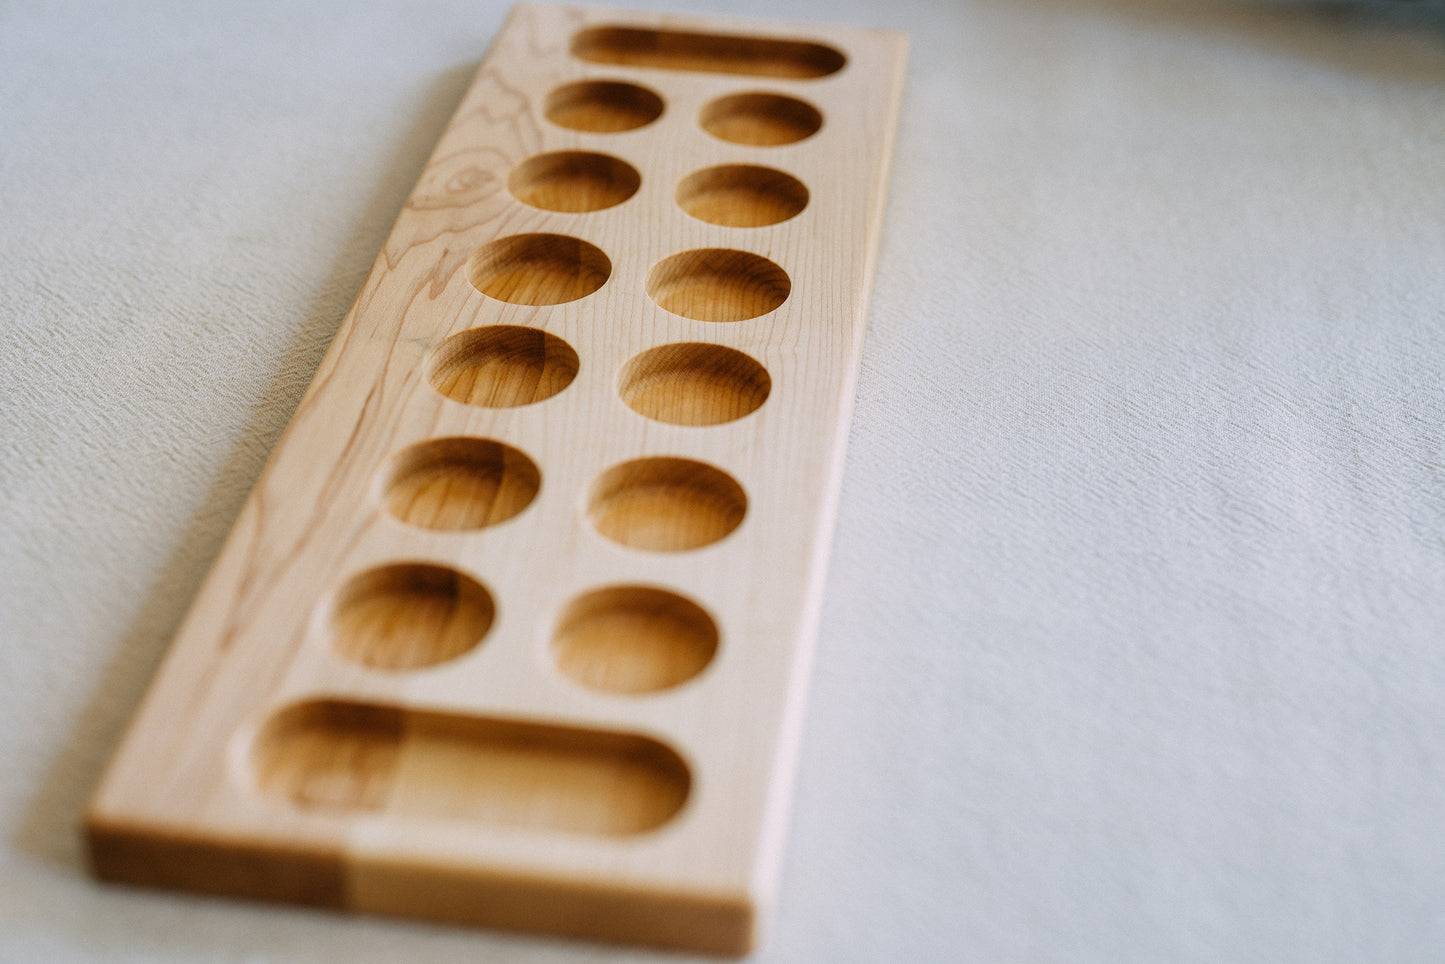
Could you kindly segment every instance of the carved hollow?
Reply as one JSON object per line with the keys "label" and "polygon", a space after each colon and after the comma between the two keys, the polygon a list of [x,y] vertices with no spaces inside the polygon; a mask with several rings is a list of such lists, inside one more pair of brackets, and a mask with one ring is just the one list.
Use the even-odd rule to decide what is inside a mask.
{"label": "carved hollow", "polygon": [[494,440],[466,437],[434,439],[411,446],[394,458],[384,487],[384,500],[388,513],[404,522],[424,528],[444,530],[469,530],[485,528],[505,521],[522,512],[534,499],[541,486],[541,473],[531,459],[516,449]]}
{"label": "carved hollow", "polygon": [[536,830],[614,836],[634,835],[659,827],[676,815],[687,799],[691,782],[687,767],[675,752],[658,741],[634,734],[581,729],[336,700],[314,700],[285,709],[267,722],[252,747],[251,762],[256,787],[264,795],[301,810],[342,813],[380,813],[411,818],[454,820]]}
{"label": "carved hollow", "polygon": [[624,365],[619,380],[619,395],[628,406],[643,416],[669,424],[703,426],[722,424],[747,416],[763,405],[771,391],[771,380],[766,369],[748,355],[726,346],[698,343],[682,343],[659,346],[641,353]]}
{"label": "carved hollow", "polygon": [[751,146],[780,146],[797,142],[812,136],[822,127],[823,117],[815,107],[799,99],[768,93],[742,93],[714,100],[703,108],[698,121],[705,130],[724,141]]}
{"label": "carved hollow", "polygon": [[562,339],[538,329],[521,326],[497,325],[468,330],[451,337],[433,350],[428,368],[428,381],[439,393],[458,402],[481,407],[504,408],[528,405],[550,398],[569,386],[581,368],[577,352]]}
{"label": "carved hollow", "polygon": [[508,176],[508,188],[513,195],[530,206],[563,213],[581,213],[602,210],[619,204],[633,196],[641,184],[640,173],[628,163],[610,155],[579,151],[563,151],[532,156],[514,167]]}
{"label": "carved hollow", "polygon": [[580,239],[556,234],[524,234],[500,238],[481,247],[471,257],[468,267],[468,277],[472,285],[484,295],[507,303],[537,306],[555,305],[580,299],[600,289],[611,274],[611,262],[600,249]]}
{"label": "carved hollow", "polygon": [[846,64],[846,57],[837,49],[820,43],[741,35],[730,35],[612,26],[601,26],[582,31],[574,37],[571,49],[574,56],[590,62],[648,68],[799,79],[819,78],[837,72]]}
{"label": "carved hollow", "polygon": [[412,669],[435,665],[461,656],[478,645],[491,627],[496,610],[490,593],[475,580],[447,567],[423,563],[399,563],[372,569],[353,577],[338,595],[331,613],[330,628],[335,651],[344,658],[372,668],[390,670]]}
{"label": "carved hollow", "polygon": [[573,601],[563,613],[553,636],[552,647],[559,671],[589,688],[612,692],[638,694],[671,688],[693,678],[710,664],[718,647],[718,630],[712,618],[698,605],[670,591],[647,586],[616,586],[590,592]]}
{"label": "carved hollow", "polygon": [[595,528],[607,538],[633,548],[663,552],[674,552],[701,548],[723,539],[740,525],[746,513],[747,499],[742,487],[726,472],[704,463],[681,458],[657,457],[640,459],[616,465],[602,474],[593,486],[588,513]]}
{"label": "carved hollow", "polygon": [[787,221],[804,210],[809,200],[809,192],[802,182],[781,171],[754,165],[726,165],[699,170],[679,183],[676,195],[677,204],[689,215],[703,221],[728,227],[762,227]]}
{"label": "carved hollow", "polygon": [[664,101],[654,92],[637,84],[615,81],[584,81],[561,86],[551,91],[546,100],[545,113],[549,121],[564,128],[594,133],[616,133],[637,129],[653,122],[664,112]]}
{"label": "carved hollow", "polygon": [[782,268],[766,258],[748,252],[730,249],[710,248],[682,252],[664,259],[652,267],[647,280],[648,294],[659,306],[672,313],[695,320],[724,323],[747,320],[773,311],[785,302],[791,291],[791,280]]}

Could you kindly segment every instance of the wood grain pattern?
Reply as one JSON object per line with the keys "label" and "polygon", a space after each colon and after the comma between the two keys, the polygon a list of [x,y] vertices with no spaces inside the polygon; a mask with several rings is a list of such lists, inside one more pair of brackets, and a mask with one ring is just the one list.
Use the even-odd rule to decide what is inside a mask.
{"label": "wood grain pattern", "polygon": [[85,823],[94,870],[106,880],[736,954],[748,950],[775,881],[903,73],[905,42],[890,32],[524,5],[509,19],[445,133],[198,596],[93,801]]}

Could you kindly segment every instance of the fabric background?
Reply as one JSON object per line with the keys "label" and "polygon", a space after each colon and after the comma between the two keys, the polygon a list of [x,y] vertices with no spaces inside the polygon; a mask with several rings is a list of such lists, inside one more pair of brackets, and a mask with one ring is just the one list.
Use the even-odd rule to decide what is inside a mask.
{"label": "fabric background", "polygon": [[[1438,4],[1337,5],[1146,0],[743,0],[729,13],[900,26],[914,44],[780,898],[759,962],[1441,961],[1445,945],[1445,14]],[[0,961],[623,962],[642,952],[101,887],[84,876],[76,821],[186,607],[504,13],[500,1],[0,3]]]}

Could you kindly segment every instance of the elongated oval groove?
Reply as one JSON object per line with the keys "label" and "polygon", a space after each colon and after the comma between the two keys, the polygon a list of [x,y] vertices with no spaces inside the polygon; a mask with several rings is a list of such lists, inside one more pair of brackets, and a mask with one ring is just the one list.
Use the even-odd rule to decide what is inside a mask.
{"label": "elongated oval groove", "polygon": [[572,728],[329,699],[309,701],[284,709],[266,723],[253,745],[250,763],[261,794],[304,810],[467,821],[538,830],[621,836],[654,830],[675,816],[687,799],[691,782],[688,768],[676,753],[656,740],[634,734]]}
{"label": "elongated oval groove", "polygon": [[613,26],[602,26],[582,31],[573,38],[572,54],[580,59],[597,63],[687,71],[797,79],[817,78],[835,73],[845,65],[846,57],[837,49],[820,43],[741,35],[727,35]]}

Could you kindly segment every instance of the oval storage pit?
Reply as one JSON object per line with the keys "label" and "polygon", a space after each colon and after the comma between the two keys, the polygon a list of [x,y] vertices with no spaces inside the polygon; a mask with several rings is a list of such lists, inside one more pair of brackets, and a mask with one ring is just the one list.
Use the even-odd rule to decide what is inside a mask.
{"label": "oval storage pit", "polygon": [[521,828],[615,836],[641,833],[662,826],[683,807],[692,782],[687,767],[674,751],[653,739],[634,734],[570,728],[336,700],[312,700],[281,710],[265,724],[252,746],[250,762],[256,786],[263,795],[302,809],[470,821]]}

